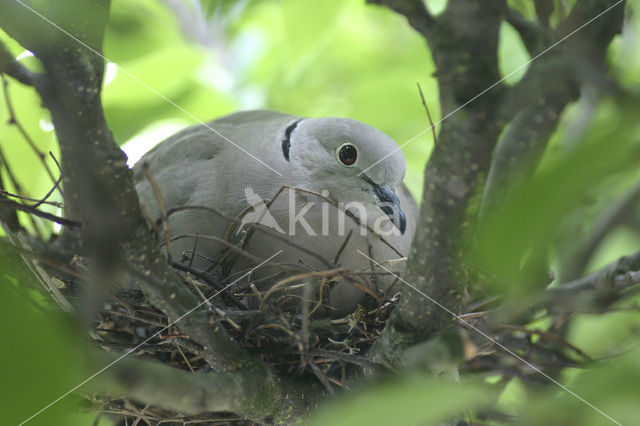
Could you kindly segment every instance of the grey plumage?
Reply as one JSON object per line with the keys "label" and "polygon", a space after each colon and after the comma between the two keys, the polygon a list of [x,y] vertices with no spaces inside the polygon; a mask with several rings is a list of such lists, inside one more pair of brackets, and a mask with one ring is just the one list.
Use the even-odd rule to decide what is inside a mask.
{"label": "grey plumage", "polygon": [[[250,111],[233,114],[207,123],[223,136],[218,135],[205,126],[198,125],[182,130],[161,143],[145,155],[133,168],[137,191],[148,215],[154,220],[161,215],[151,187],[139,164],[146,163],[160,186],[167,208],[185,205],[211,206],[235,218],[249,207],[245,193],[247,187],[251,188],[250,193],[269,201],[282,186],[292,186],[319,193],[328,190],[328,198],[339,203],[358,203],[366,208],[367,223],[385,224],[387,230],[393,228],[388,215],[390,208],[381,209],[383,200],[394,207],[400,205],[406,217],[406,232],[383,237],[403,255],[407,255],[415,229],[417,205],[402,182],[405,170],[404,157],[391,138],[372,127],[354,120],[342,118],[305,118],[269,111]],[[353,232],[337,263],[342,267],[357,270],[370,269],[370,261],[356,251],[370,253],[377,262],[401,257],[370,233],[361,236],[359,227],[348,218],[341,223],[335,208],[322,205],[322,199],[306,193],[296,192],[294,204],[297,212],[308,208],[304,217],[317,235],[310,235],[305,226],[300,223],[290,229],[289,218],[290,203],[287,192],[278,197],[268,211],[285,232],[296,231],[286,237],[332,262],[349,232]],[[185,210],[172,215],[169,224],[171,235],[194,234],[224,237],[230,223],[207,211]],[[245,248],[258,257],[267,258],[279,250],[284,250],[274,261],[281,263],[302,264],[314,269],[327,268],[319,260],[275,238],[256,233]],[[331,315],[342,315],[353,310],[364,294],[349,281],[341,280],[329,292]],[[205,257],[194,257],[194,265],[204,267],[211,263],[207,259],[219,260],[224,249],[220,243],[199,239],[197,252]],[[348,168],[339,161],[338,152],[345,143],[352,144],[357,150],[357,162]],[[180,259],[182,253],[193,248],[193,238],[185,238],[173,242],[171,249],[174,259]],[[274,275],[276,271],[268,266],[255,271],[253,279]],[[379,278],[376,287],[387,287],[392,280]],[[400,272],[404,269],[404,262],[394,262],[392,268]],[[282,174],[277,174],[250,156],[248,152]],[[248,265],[240,260],[234,265],[237,271]],[[392,216],[400,228],[399,215]],[[323,217],[328,235],[323,235]],[[337,233],[342,224],[344,233]],[[274,283],[263,282],[263,287]]]}

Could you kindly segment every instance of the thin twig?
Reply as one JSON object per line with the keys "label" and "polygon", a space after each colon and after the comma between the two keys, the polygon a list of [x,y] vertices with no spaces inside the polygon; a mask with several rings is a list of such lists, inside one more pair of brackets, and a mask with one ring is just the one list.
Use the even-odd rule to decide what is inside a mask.
{"label": "thin twig", "polygon": [[6,205],[20,211],[57,223],[64,226],[75,227],[79,227],[82,225],[81,222],[61,217],[45,212],[36,209],[31,206],[24,205],[8,199],[4,199],[0,198],[0,204]]}
{"label": "thin twig", "polygon": [[[18,181],[9,164],[0,145],[0,166],[4,166],[7,175],[12,184],[15,191],[20,195],[24,195],[24,191],[21,185]],[[31,223],[36,234],[43,240],[43,235],[37,222],[33,216],[28,215],[29,220]]]}
{"label": "thin twig", "polygon": [[62,190],[60,190],[60,184],[62,180],[63,176],[62,175],[62,171],[58,162],[50,150],[49,154],[60,170],[58,179],[55,182],[52,188],[47,192],[43,198],[39,200],[36,204],[31,207],[36,208],[43,204],[47,202],[47,200],[53,193],[57,189],[59,189],[62,195]]}
{"label": "thin twig", "polygon": [[[319,260],[327,267],[333,267],[328,261],[318,254],[292,241],[288,238],[269,228],[263,226],[259,226],[259,224],[250,224],[249,226],[255,227],[256,230],[284,242],[292,247],[297,249]],[[241,221],[225,214],[214,208],[206,206],[182,205],[184,206],[173,207],[167,211],[167,218],[180,211],[189,210],[198,210],[207,211],[215,214],[225,220],[233,222],[240,223]],[[161,223],[162,219],[160,217],[157,222]],[[204,237],[200,236],[198,237],[202,238]]]}
{"label": "thin twig", "polygon": [[166,204],[159,185],[152,173],[148,164],[145,162],[142,166],[144,173],[152,188],[155,200],[161,214],[163,231],[167,249],[167,259],[169,263],[172,263],[171,251],[167,217]]}
{"label": "thin twig", "polygon": [[33,140],[28,134],[22,125],[18,120],[14,110],[10,95],[8,82],[4,75],[0,76],[3,83],[3,90],[5,101],[9,115],[9,123],[15,126],[16,128],[36,155],[44,167],[49,176],[54,183],[57,181],[47,163],[45,154],[40,151]]}
{"label": "thin twig", "polygon": [[428,118],[433,137],[434,145],[437,144],[437,138],[435,129],[435,125],[432,119],[432,117],[421,88],[420,82],[416,82],[418,88],[420,97]]}

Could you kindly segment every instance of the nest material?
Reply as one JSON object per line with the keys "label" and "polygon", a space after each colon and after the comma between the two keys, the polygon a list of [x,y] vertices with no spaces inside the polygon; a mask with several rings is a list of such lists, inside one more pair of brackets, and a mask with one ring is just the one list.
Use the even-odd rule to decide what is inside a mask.
{"label": "nest material", "polygon": [[[347,372],[354,364],[366,367],[373,365],[362,356],[377,338],[398,298],[397,288],[393,286],[382,294],[367,293],[355,312],[343,318],[333,319],[315,313],[324,300],[307,300],[307,309],[303,309],[304,299],[299,289],[302,285],[318,285],[328,287],[336,280],[348,274],[344,269],[309,273],[308,282],[297,280],[282,285],[283,279],[270,288],[258,290],[255,285],[228,288],[221,293],[212,275],[190,269],[185,261],[177,270],[188,287],[203,301],[202,309],[208,310],[211,321],[221,325],[250,352],[266,362],[279,374],[297,376],[302,379],[319,380],[331,394],[335,389],[349,387],[346,382]],[[156,360],[195,373],[209,371],[209,366],[198,353],[199,345],[180,330],[180,323],[169,325],[166,315],[149,304],[140,290],[121,290],[106,303],[96,317],[94,331],[102,348],[120,353],[135,348],[133,355]],[[142,406],[134,400],[118,399],[112,400],[91,396],[89,405],[100,413],[125,419],[131,424],[138,417],[145,424],[252,424],[236,416],[224,413],[213,413],[194,417],[156,407]],[[367,280],[366,272],[357,275],[359,283]]]}

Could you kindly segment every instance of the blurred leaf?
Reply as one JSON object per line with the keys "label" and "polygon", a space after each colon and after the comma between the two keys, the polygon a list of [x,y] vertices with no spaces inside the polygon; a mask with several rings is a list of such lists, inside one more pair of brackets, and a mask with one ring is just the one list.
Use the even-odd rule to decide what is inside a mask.
{"label": "blurred leaf", "polygon": [[516,189],[510,197],[494,211],[487,213],[487,218],[480,228],[476,253],[477,259],[493,273],[504,278],[522,283],[527,281],[525,277],[518,277],[523,262],[528,255],[546,258],[546,249],[562,225],[566,225],[562,220],[586,198],[596,190],[607,191],[606,179],[629,170],[634,170],[640,160],[640,148],[633,133],[637,127],[634,117],[636,110],[620,105],[620,118],[624,123],[617,127],[596,128],[589,134],[588,138],[567,154],[552,161],[532,179]]}
{"label": "blurred leaf", "polygon": [[412,375],[377,384],[348,395],[342,395],[329,402],[313,416],[310,423],[314,425],[393,425],[433,424],[442,421],[446,421],[457,415],[463,415],[465,410],[482,405],[488,401],[489,394],[484,386],[470,383],[460,384],[435,378],[415,371]]}
{"label": "blurred leaf", "polygon": [[638,424],[638,400],[640,396],[638,385],[640,381],[640,351],[637,345],[639,339],[635,338],[636,349],[602,364],[592,369],[576,371],[575,379],[567,383],[568,388],[572,390],[578,397],[560,389],[540,395],[526,404],[518,424],[529,425],[556,424],[570,425],[609,425],[614,424],[610,417],[620,424],[630,425]]}
{"label": "blurred leaf", "polygon": [[[0,400],[0,410],[3,424],[17,424],[29,417],[77,384],[83,378],[79,373],[82,351],[78,341],[72,338],[72,333],[64,318],[54,312],[41,310],[17,292],[17,285],[23,291],[30,286],[37,286],[18,256],[10,251],[3,245],[0,249],[0,330],[5,343],[4,350],[0,351],[0,393],[5,396]],[[70,419],[70,413],[74,407],[75,396],[69,396],[52,406],[29,422],[30,425],[46,425],[79,424]]]}
{"label": "blurred leaf", "polygon": [[604,358],[628,350],[635,349],[640,343],[640,312],[613,312],[601,315],[577,315],[570,327],[569,340],[595,359]]}

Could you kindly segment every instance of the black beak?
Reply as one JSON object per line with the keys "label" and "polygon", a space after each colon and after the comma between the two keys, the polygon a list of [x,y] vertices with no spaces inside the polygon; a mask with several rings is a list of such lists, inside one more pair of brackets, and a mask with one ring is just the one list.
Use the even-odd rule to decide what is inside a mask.
{"label": "black beak", "polygon": [[394,225],[399,229],[402,234],[404,234],[406,230],[406,217],[401,207],[400,200],[394,191],[384,186],[373,185],[376,194],[380,201],[380,208],[389,218]]}

